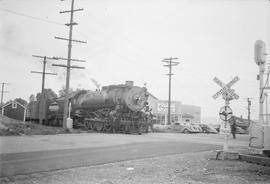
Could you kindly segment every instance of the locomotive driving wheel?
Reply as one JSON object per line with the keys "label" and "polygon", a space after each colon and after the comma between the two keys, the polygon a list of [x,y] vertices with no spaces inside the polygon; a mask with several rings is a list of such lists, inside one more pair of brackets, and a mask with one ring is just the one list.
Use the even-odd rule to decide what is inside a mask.
{"label": "locomotive driving wheel", "polygon": [[113,128],[110,124],[109,122],[105,122],[104,124],[103,131],[107,133],[112,133],[113,132]]}
{"label": "locomotive driving wheel", "polygon": [[94,124],[94,130],[98,131],[96,132],[101,132],[102,131],[104,126],[103,127],[103,122],[97,121],[95,121]]}
{"label": "locomotive driving wheel", "polygon": [[92,130],[93,130],[93,126],[91,122],[89,121],[85,121],[85,124],[84,124],[87,129]]}

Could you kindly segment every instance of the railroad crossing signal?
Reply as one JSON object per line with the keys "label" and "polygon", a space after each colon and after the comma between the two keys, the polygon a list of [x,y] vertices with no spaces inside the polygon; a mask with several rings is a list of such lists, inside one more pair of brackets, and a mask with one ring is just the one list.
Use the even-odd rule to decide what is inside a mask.
{"label": "railroad crossing signal", "polygon": [[222,95],[224,100],[225,100],[225,106],[220,109],[219,114],[220,119],[224,121],[224,126],[225,134],[224,141],[223,150],[228,150],[228,141],[229,131],[227,131],[227,121],[229,121],[232,117],[232,110],[229,106],[230,100],[236,99],[240,98],[239,97],[231,87],[234,84],[238,81],[239,81],[239,77],[234,77],[230,82],[226,84],[224,83],[216,77],[213,80],[222,88],[217,93],[213,95],[213,98],[216,99],[220,96]]}
{"label": "railroad crossing signal", "polygon": [[237,99],[239,98],[239,94],[238,96],[232,88],[231,90],[231,86],[237,82],[238,80],[239,82],[239,77],[234,77],[230,82],[226,84],[224,83],[216,77],[213,80],[221,87],[223,88],[218,91],[218,92],[213,95],[213,98],[216,99],[220,96],[222,95],[227,99]]}
{"label": "railroad crossing signal", "polygon": [[232,109],[228,106],[224,106],[220,109],[219,114],[219,116],[221,120],[225,121],[229,121],[232,117]]}

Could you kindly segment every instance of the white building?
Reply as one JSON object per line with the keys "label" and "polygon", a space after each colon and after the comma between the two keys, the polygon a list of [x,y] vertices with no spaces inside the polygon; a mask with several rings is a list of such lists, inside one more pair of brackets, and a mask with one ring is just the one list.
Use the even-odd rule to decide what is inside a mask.
{"label": "white building", "polygon": [[[171,113],[171,124],[182,122],[199,123],[201,122],[201,108],[197,106],[191,105],[187,105],[183,104],[179,101],[171,101],[171,109],[170,107]],[[150,93],[148,100],[149,106],[151,110],[152,108],[152,114],[156,116],[156,122],[154,123],[161,125],[168,125],[168,119],[167,121],[168,115],[168,101],[166,100],[160,100],[151,94]]]}

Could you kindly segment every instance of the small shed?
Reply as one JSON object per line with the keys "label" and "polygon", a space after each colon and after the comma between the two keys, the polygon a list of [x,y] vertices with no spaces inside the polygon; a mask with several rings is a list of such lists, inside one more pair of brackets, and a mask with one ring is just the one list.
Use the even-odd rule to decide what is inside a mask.
{"label": "small shed", "polygon": [[2,107],[2,115],[6,116],[10,118],[18,120],[25,121],[27,108],[23,105],[20,103],[16,101],[12,101],[6,104]]}

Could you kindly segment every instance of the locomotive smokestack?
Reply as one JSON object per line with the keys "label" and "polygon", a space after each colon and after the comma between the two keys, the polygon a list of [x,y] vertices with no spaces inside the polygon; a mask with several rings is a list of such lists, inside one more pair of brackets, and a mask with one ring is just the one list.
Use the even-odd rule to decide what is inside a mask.
{"label": "locomotive smokestack", "polygon": [[125,85],[130,86],[134,86],[134,81],[126,81]]}
{"label": "locomotive smokestack", "polygon": [[91,80],[96,87],[99,92],[100,90],[100,84],[97,82],[98,81],[92,78],[91,79]]}

